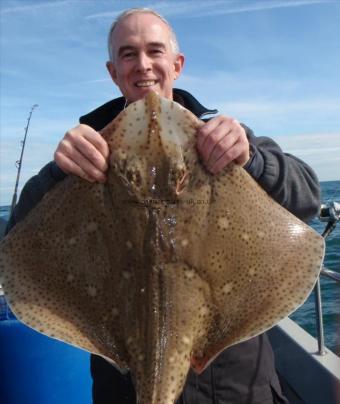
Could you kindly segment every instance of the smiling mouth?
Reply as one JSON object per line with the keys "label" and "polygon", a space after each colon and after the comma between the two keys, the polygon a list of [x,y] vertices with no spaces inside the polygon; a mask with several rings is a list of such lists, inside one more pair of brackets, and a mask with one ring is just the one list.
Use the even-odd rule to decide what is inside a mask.
{"label": "smiling mouth", "polygon": [[146,80],[144,81],[140,81],[136,83],[135,84],[136,87],[150,87],[156,84],[156,81],[154,80]]}

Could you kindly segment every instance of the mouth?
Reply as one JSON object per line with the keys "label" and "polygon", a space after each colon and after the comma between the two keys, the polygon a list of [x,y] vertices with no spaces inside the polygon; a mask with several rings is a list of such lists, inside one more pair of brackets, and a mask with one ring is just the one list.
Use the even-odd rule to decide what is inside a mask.
{"label": "mouth", "polygon": [[135,86],[139,88],[145,88],[153,86],[158,82],[155,80],[142,80],[144,81],[139,81],[135,83]]}

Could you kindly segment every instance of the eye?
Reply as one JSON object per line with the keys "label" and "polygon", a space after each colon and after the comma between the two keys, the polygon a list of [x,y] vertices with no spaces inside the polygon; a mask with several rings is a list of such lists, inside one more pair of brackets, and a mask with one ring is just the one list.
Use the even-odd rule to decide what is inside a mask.
{"label": "eye", "polygon": [[156,49],[151,49],[150,53],[154,55],[162,54],[163,53],[162,49],[154,48]]}
{"label": "eye", "polygon": [[122,58],[127,59],[132,58],[135,54],[135,52],[131,51],[126,51],[122,54]]}

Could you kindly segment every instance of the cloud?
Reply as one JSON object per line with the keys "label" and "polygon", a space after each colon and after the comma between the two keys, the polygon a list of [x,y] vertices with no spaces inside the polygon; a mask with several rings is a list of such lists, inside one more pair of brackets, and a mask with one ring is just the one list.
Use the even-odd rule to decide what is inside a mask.
{"label": "cloud", "polygon": [[276,102],[269,100],[259,100],[248,102],[250,101],[231,102],[223,103],[218,105],[221,111],[232,110],[248,114],[251,113],[265,113],[276,114],[280,112],[299,112],[304,110],[315,111],[326,110],[332,112],[340,111],[340,99],[328,99],[306,99],[291,101],[291,100]]}
{"label": "cloud", "polygon": [[337,130],[340,126],[339,112],[340,108],[340,98],[335,85],[334,89],[322,88],[318,94],[318,88],[315,88],[316,83],[304,78],[300,80],[290,79],[277,79],[274,72],[266,77],[257,76],[253,74],[245,75],[239,72],[227,73],[218,71],[214,72],[209,71],[208,75],[190,75],[184,74],[177,82],[178,87],[186,89],[191,92],[206,106],[210,108],[217,108],[220,114],[229,115],[250,126],[258,133],[272,135],[277,135],[285,133],[293,135],[297,132],[331,132]]}
{"label": "cloud", "polygon": [[110,11],[97,13],[91,14],[86,16],[85,19],[89,20],[94,19],[100,19],[105,18],[114,20],[112,19],[114,19],[125,10],[123,9],[116,11]]}
{"label": "cloud", "polygon": [[[336,1],[334,0],[272,0],[266,0],[262,1],[256,1],[244,2],[234,1],[230,3],[221,2],[217,2],[216,7],[213,6],[207,10],[207,14],[207,15],[212,16],[220,15],[241,13],[248,12],[257,12],[266,10],[270,10],[284,8],[295,7],[308,6],[318,4],[333,3]],[[200,13],[199,16],[204,16],[206,13]]]}
{"label": "cloud", "polygon": [[[167,1],[145,4],[144,7],[153,9],[167,17],[186,17],[190,14],[190,18],[197,17],[204,17],[251,12],[257,12],[267,10],[316,5],[315,4],[335,3],[335,0],[262,0],[244,1],[232,0],[227,2],[224,0],[214,0],[212,1],[171,1],[173,2]],[[112,19],[117,17],[124,9],[117,11],[106,11],[87,15],[85,19],[93,19],[108,18]],[[130,2],[129,4],[126,8],[130,7]]]}
{"label": "cloud", "polygon": [[202,94],[203,97],[212,96],[215,102],[221,103],[227,99],[241,99],[252,100],[252,94],[270,94],[277,93],[281,95],[296,92],[304,85],[302,82],[290,78],[277,80],[274,70],[271,75],[262,76],[254,72],[245,74],[241,71],[237,71],[233,72],[208,69],[205,74],[203,72],[197,75],[184,73],[179,78],[176,85],[187,89],[195,94]]}
{"label": "cloud", "polygon": [[89,80],[78,83],[80,85],[87,84],[91,84],[106,83],[104,84],[108,83],[112,83],[112,79],[110,78],[100,78],[102,79],[97,79]]}
{"label": "cloud", "polygon": [[273,136],[273,138],[285,152],[292,154],[301,159],[311,166],[318,176],[320,181],[333,180],[340,180],[340,173],[339,169],[340,159],[340,132],[334,133],[322,133],[302,134]]}
{"label": "cloud", "polygon": [[281,141],[279,142],[284,143],[285,147],[291,152],[299,152],[299,154],[307,154],[314,153],[319,154],[321,149],[322,153],[326,151],[333,152],[331,151],[337,152],[340,148],[340,132],[336,132],[332,133],[318,133],[286,135],[281,135],[275,136],[275,139]]}
{"label": "cloud", "polygon": [[41,3],[34,3],[23,5],[8,7],[2,8],[0,11],[0,15],[10,14],[17,13],[34,12],[42,10],[44,11],[53,8],[60,7],[64,7],[73,3],[72,0],[63,0],[61,1],[53,1]]}
{"label": "cloud", "polygon": [[261,99],[260,97],[251,101],[242,101],[219,103],[215,104],[220,113],[234,116],[240,119],[245,119],[258,122],[263,119],[278,120],[280,121],[288,118],[297,122],[307,121],[317,116],[329,116],[329,119],[339,122],[338,113],[340,109],[340,99],[316,99],[284,100]]}

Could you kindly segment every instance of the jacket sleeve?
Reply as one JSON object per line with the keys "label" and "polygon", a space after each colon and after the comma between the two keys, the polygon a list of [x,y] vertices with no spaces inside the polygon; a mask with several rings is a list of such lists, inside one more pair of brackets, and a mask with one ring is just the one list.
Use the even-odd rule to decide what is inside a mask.
{"label": "jacket sleeve", "polygon": [[265,137],[255,137],[252,131],[244,125],[250,145],[251,153],[251,157],[244,167],[245,169],[271,197],[288,210],[302,220],[307,221],[319,213],[320,201],[320,189],[318,180],[312,169],[302,161],[292,155],[283,152],[279,146],[272,139]]}
{"label": "jacket sleeve", "polygon": [[67,176],[57,165],[54,161],[52,161],[42,168],[39,173],[31,178],[25,185],[22,190],[18,203],[17,203],[7,225],[6,234],[10,231],[13,226],[25,218],[25,217],[38,203],[49,190],[57,183]]}

